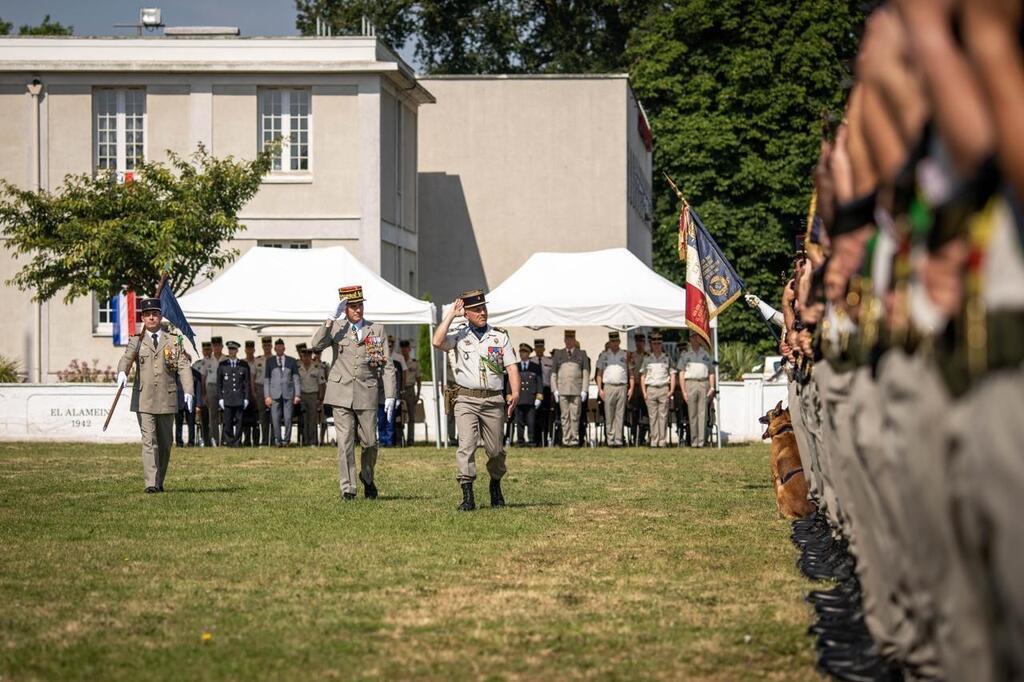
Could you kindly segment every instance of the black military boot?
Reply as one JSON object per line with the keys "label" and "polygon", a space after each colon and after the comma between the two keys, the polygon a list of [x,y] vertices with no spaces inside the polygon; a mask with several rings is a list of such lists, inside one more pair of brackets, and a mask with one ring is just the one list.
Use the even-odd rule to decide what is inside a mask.
{"label": "black military boot", "polygon": [[364,484],[364,494],[367,499],[377,499],[378,495],[378,490],[374,483],[367,482],[364,478],[362,474],[359,474],[359,480]]}
{"label": "black military boot", "polygon": [[506,506],[504,498],[501,489],[500,480],[496,479],[491,479],[489,489],[492,508],[498,508]]}
{"label": "black military boot", "polygon": [[457,511],[472,511],[476,509],[473,488],[473,481],[461,483],[463,495],[463,502],[457,507]]}

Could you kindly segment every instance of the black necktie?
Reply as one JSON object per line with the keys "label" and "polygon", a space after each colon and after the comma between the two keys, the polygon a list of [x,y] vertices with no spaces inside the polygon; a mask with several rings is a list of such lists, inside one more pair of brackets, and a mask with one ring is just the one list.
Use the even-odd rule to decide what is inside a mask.
{"label": "black necktie", "polygon": [[153,345],[154,349],[156,349],[158,344],[158,333],[153,332],[155,333],[152,333]]}
{"label": "black necktie", "polygon": [[279,369],[283,369],[283,358],[279,356],[278,360],[279,362]]}

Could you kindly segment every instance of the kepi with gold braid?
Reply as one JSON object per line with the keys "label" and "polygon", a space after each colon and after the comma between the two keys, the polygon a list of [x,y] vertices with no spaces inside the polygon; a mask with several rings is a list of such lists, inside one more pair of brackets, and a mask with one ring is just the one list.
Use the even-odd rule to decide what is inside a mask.
{"label": "kepi with gold braid", "polygon": [[350,304],[361,303],[365,301],[363,290],[361,285],[352,285],[340,287],[338,291],[340,300],[345,300]]}
{"label": "kepi with gold braid", "polygon": [[486,304],[485,296],[482,290],[474,289],[462,293],[459,297],[463,302],[464,308],[468,309],[482,306]]}

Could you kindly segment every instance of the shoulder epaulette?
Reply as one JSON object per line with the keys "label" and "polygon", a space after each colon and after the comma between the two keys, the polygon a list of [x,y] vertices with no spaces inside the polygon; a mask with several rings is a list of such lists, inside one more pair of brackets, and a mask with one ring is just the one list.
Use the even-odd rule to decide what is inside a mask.
{"label": "shoulder epaulette", "polygon": [[493,327],[494,330],[501,333],[508,334],[507,330],[503,328],[499,327]]}

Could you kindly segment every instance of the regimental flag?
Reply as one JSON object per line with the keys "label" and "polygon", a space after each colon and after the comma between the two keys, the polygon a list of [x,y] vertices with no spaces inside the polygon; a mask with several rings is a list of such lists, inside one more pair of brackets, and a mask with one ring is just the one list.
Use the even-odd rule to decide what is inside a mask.
{"label": "regimental flag", "polygon": [[134,292],[122,292],[111,299],[113,338],[113,346],[123,346],[127,344],[130,338],[138,332],[136,304],[136,297]]}
{"label": "regimental flag", "polygon": [[168,280],[161,289],[160,294],[162,317],[168,321],[178,329],[185,338],[188,338],[194,348],[198,351],[196,344],[194,331],[189,324],[178,302]]}
{"label": "regimental flag", "polygon": [[680,255],[686,260],[686,315],[687,328],[701,335],[711,346],[710,322],[743,294],[744,283],[727,260],[702,223],[697,213],[684,201],[680,216]]}

